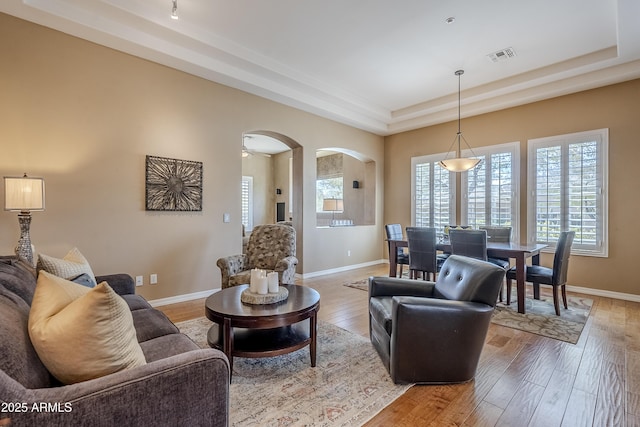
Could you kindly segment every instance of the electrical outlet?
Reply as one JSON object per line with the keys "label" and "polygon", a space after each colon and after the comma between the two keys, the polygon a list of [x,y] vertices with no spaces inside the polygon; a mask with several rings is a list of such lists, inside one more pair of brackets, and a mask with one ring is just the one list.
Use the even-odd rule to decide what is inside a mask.
{"label": "electrical outlet", "polygon": [[158,283],[158,279],[157,274],[151,274],[150,277],[150,284],[153,285]]}
{"label": "electrical outlet", "polygon": [[142,286],[143,284],[143,276],[136,276],[135,280],[136,286]]}
{"label": "electrical outlet", "polygon": [[351,255],[351,251],[349,250],[347,250],[347,256],[350,257]]}

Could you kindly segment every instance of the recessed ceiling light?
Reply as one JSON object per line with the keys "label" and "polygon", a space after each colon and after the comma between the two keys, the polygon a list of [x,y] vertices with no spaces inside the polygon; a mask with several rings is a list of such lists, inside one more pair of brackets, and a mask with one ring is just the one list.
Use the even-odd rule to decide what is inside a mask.
{"label": "recessed ceiling light", "polygon": [[453,24],[455,21],[455,17],[449,17],[445,19],[445,23],[448,24]]}

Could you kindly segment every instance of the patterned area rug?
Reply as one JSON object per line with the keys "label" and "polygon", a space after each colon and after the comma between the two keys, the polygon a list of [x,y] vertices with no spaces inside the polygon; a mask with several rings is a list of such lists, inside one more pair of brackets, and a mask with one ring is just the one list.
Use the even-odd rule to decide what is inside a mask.
{"label": "patterned area rug", "polygon": [[[517,313],[517,296],[514,289],[512,296],[512,301],[510,305],[498,303],[492,319],[492,323],[512,328],[575,344],[579,339],[582,331],[589,316],[593,303],[591,299],[572,296],[568,296],[568,309],[564,309],[561,302],[561,316],[555,316],[552,296],[542,294],[539,301],[529,297],[525,298],[525,308],[526,314]],[[343,285],[368,292],[368,279],[363,279],[350,283],[346,283]]]}
{"label": "patterned area rug", "polygon": [[555,314],[552,296],[542,294],[539,301],[529,297],[525,298],[525,314],[517,313],[517,296],[512,295],[512,302],[508,306],[502,303],[498,303],[492,319],[492,323],[512,328],[575,344],[579,339],[589,315],[594,300],[575,296],[567,296],[568,309],[564,309],[560,300],[560,317]]}
{"label": "patterned area rug", "polygon": [[[405,392],[410,386],[393,384],[386,370],[368,339],[325,322],[318,321],[317,367],[310,367],[309,347],[281,356],[257,359],[234,358],[232,382],[230,386],[230,426],[360,426]],[[178,323],[177,327],[202,347],[207,348],[206,334],[212,323],[205,317]]]}

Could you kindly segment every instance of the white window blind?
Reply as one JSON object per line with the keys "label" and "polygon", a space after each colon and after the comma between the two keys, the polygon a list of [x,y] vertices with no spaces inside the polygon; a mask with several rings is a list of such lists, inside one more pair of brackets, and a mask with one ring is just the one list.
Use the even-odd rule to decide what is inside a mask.
{"label": "white window blind", "polygon": [[[512,226],[512,239],[518,242],[519,208],[519,199],[518,195],[519,181],[519,142],[513,142],[474,149],[473,157],[482,159],[481,163],[473,169],[462,174],[462,182],[461,186],[463,193],[461,219],[463,225],[469,225],[475,228],[486,225],[497,226]],[[463,151],[463,156],[472,156],[471,151]]]}
{"label": "white window blind", "polygon": [[438,230],[443,230],[446,225],[455,224],[456,219],[455,202],[455,191],[456,183],[454,174],[441,167],[438,162],[446,157],[446,153],[428,156],[416,157],[412,158],[412,224],[420,227],[434,227]]}
{"label": "white window blind", "polygon": [[251,231],[253,227],[253,177],[249,176],[242,176],[241,197],[241,221],[245,228],[247,232]]}
{"label": "white window blind", "polygon": [[529,140],[529,213],[528,218],[529,240],[555,246],[561,231],[574,230],[576,234],[572,248],[573,253],[595,256],[607,256],[608,252],[608,129],[596,130],[533,140]]}

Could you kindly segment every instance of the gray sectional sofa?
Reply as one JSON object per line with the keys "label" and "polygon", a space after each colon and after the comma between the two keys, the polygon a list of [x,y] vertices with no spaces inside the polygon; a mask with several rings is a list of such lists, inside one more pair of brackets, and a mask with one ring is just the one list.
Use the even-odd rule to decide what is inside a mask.
{"label": "gray sectional sofa", "polygon": [[185,335],[181,334],[173,323],[161,312],[151,307],[145,299],[135,294],[135,288],[132,278],[125,274],[96,277],[98,283],[105,280],[127,302],[132,312],[138,340],[148,364],[72,385],[60,385],[41,362],[31,343],[27,327],[30,307],[36,283],[36,272],[26,264],[5,256],[0,261],[0,405],[0,425],[21,426],[213,426],[227,426],[229,406],[229,366],[227,358],[222,352],[212,349],[201,349]]}

